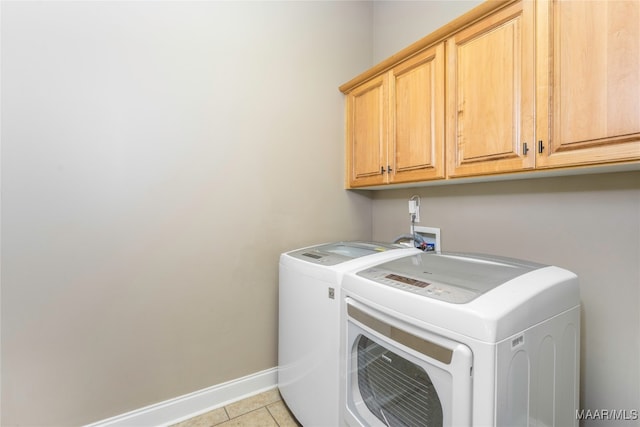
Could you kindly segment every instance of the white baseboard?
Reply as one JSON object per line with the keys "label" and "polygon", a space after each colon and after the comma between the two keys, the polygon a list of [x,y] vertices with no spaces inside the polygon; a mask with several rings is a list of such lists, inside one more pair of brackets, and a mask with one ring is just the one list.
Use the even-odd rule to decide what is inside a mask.
{"label": "white baseboard", "polygon": [[273,388],[277,386],[277,367],[263,371],[181,396],[87,425],[86,427],[104,427],[147,426],[151,427],[162,426],[167,426],[193,417],[223,406],[227,404]]}

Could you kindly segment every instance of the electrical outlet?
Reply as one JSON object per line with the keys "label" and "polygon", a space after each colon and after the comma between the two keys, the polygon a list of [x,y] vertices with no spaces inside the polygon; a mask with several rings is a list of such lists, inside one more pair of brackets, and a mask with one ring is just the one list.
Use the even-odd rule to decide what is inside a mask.
{"label": "electrical outlet", "polygon": [[409,213],[413,222],[417,223],[420,222],[420,207],[419,202],[416,202],[416,200],[409,200]]}
{"label": "electrical outlet", "polygon": [[419,226],[413,227],[413,231],[423,237],[427,244],[427,251],[430,252],[432,251],[437,252],[441,252],[441,247],[440,228]]}

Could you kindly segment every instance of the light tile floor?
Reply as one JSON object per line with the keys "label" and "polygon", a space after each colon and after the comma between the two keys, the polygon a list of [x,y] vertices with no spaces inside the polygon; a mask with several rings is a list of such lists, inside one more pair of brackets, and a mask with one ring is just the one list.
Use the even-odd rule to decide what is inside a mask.
{"label": "light tile floor", "polygon": [[270,390],[230,404],[174,425],[173,427],[210,427],[214,426],[221,427],[300,427],[300,425],[295,419],[286,406],[279,393],[278,388]]}

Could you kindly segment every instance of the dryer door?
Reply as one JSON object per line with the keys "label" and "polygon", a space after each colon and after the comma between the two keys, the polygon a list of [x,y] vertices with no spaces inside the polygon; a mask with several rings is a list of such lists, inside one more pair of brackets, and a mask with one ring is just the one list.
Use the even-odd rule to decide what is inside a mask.
{"label": "dryer door", "polygon": [[348,298],[347,303],[348,333],[346,421],[351,425],[370,426],[388,426],[401,427],[471,425],[472,353],[467,346],[401,321]]}

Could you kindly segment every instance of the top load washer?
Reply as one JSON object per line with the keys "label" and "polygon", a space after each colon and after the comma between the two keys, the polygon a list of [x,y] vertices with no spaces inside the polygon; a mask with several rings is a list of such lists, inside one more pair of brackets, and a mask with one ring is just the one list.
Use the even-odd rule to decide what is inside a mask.
{"label": "top load washer", "polygon": [[340,368],[343,382],[341,401],[343,421],[350,426],[420,425],[439,426],[465,425],[482,426],[577,426],[579,366],[580,310],[578,281],[576,275],[562,268],[490,255],[448,253],[432,254],[421,253],[347,273],[343,279],[343,309],[344,365]]}
{"label": "top load washer", "polygon": [[341,281],[345,272],[366,267],[378,263],[417,253],[418,249],[384,243],[355,241],[330,243],[295,250],[281,255],[279,266],[279,308],[278,383],[280,391],[290,410],[305,427],[322,426],[337,426],[339,415],[339,356]]}

